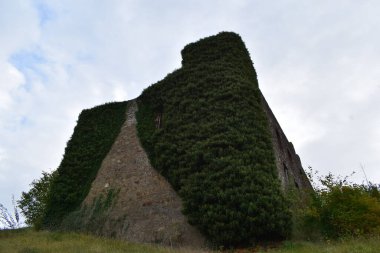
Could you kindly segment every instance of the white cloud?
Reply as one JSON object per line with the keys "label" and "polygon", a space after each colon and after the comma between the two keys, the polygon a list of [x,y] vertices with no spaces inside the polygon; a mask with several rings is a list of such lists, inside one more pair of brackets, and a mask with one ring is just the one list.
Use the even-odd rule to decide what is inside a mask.
{"label": "white cloud", "polygon": [[[1,12],[0,19],[0,28],[1,32],[0,41],[0,134],[0,148],[1,152],[0,167],[0,202],[9,206],[12,193],[18,195],[25,182],[20,183],[20,179],[24,173],[25,167],[16,166],[21,154],[13,153],[14,147],[21,143],[17,136],[13,136],[14,127],[16,127],[14,123],[20,116],[18,112],[19,105],[17,97],[26,80],[24,74],[11,64],[9,60],[12,54],[38,41],[39,36],[38,17],[30,1],[15,0],[17,1],[0,1],[0,8]],[[7,140],[12,136],[14,137],[11,141]]]}
{"label": "white cloud", "polygon": [[16,90],[24,81],[24,77],[15,67],[10,64],[5,62],[5,63],[0,64],[0,82],[1,86],[0,93],[0,102],[1,100],[0,109],[0,114],[1,116],[1,111],[5,110],[9,110],[12,102],[12,92]]}

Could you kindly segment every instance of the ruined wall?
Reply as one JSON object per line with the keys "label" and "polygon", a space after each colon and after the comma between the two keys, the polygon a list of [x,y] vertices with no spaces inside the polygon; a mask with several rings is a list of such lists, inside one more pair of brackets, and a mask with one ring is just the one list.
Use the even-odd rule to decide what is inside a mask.
{"label": "ruined wall", "polygon": [[87,231],[100,235],[114,237],[134,242],[157,243],[170,246],[185,246],[196,248],[204,246],[205,241],[198,231],[188,223],[186,217],[181,213],[182,201],[167,181],[151,166],[147,156],[137,137],[135,112],[137,111],[137,103],[133,100],[129,102],[127,113],[127,119],[122,127],[121,131],[111,149],[104,160],[92,185],[89,193],[82,204],[82,209],[78,212],[73,214],[64,221],[71,229],[76,226],[78,230]]}
{"label": "ruined wall", "polygon": [[[129,101],[126,109],[119,106],[117,115],[111,110],[99,114],[89,109],[91,121],[82,125],[82,132],[73,132],[86,141],[72,142],[72,146],[80,149],[67,148],[68,153],[76,153],[67,160],[67,166],[63,168],[60,177],[66,173],[66,181],[55,188],[63,193],[55,198],[60,212],[49,212],[61,229],[81,231],[128,240],[133,242],[156,243],[173,246],[204,247],[206,237],[209,242],[227,247],[251,245],[263,238],[277,240],[287,237],[291,231],[291,212],[283,190],[298,189],[300,195],[311,187],[292,144],[288,140],[260,91],[255,70],[246,47],[238,34],[224,32],[190,44],[182,50],[183,66],[155,84],[146,89],[138,99],[138,108],[135,100]],[[98,130],[109,129],[108,124],[97,124],[98,118],[118,119],[119,124],[112,128],[114,135],[96,134]],[[104,139],[112,143],[99,155],[97,151],[103,146],[95,141]],[[60,205],[65,199],[69,199],[72,194],[75,198],[75,205]],[[83,161],[92,165],[90,170],[83,170]],[[69,182],[71,191],[64,191]],[[87,190],[77,193],[82,187]],[[95,164],[94,159],[102,160]]]}
{"label": "ruined wall", "polygon": [[296,152],[292,143],[288,141],[286,136],[273,113],[263,95],[261,93],[262,106],[267,116],[269,123],[275,157],[279,178],[281,182],[283,189],[286,190],[293,188],[298,189],[302,194],[313,189],[308,179],[302,166],[301,161],[299,156]]}

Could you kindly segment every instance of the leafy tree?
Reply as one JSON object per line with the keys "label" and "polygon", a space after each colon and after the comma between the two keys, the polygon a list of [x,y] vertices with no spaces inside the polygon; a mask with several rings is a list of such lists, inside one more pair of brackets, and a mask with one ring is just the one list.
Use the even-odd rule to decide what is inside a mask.
{"label": "leafy tree", "polygon": [[42,178],[35,180],[30,184],[31,188],[28,192],[22,192],[21,198],[18,202],[18,205],[26,219],[26,224],[35,226],[37,229],[41,225],[41,221],[45,212],[50,190],[51,183],[57,175],[57,171],[49,173],[50,172],[42,172]]}

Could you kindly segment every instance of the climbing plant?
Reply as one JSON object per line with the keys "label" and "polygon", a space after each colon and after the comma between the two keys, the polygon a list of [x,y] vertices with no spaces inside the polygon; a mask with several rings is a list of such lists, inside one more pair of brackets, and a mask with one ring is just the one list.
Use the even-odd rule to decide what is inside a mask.
{"label": "climbing plant", "polygon": [[[255,241],[284,238],[288,235],[291,228],[291,216],[288,203],[281,192],[277,175],[271,139],[267,119],[261,105],[261,96],[255,71],[248,52],[239,35],[232,33],[224,32],[188,45],[182,50],[182,68],[175,71],[162,80],[144,90],[138,100],[139,109],[137,116],[139,137],[155,169],[165,176],[183,199],[185,213],[191,223],[195,225],[209,240],[217,245],[232,246],[246,245]],[[159,126],[155,123],[158,115],[160,119]]]}
{"label": "climbing plant", "polygon": [[90,189],[92,181],[94,180],[104,158],[110,149],[120,131],[122,125],[125,120],[125,115],[127,102],[114,102],[95,107],[91,109],[83,110],[80,115],[72,136],[67,145],[63,159],[57,171],[58,175],[51,181],[50,191],[47,198],[46,208],[46,212],[43,218],[44,227],[55,228],[59,227],[60,223],[64,216],[77,209],[88,193]]}

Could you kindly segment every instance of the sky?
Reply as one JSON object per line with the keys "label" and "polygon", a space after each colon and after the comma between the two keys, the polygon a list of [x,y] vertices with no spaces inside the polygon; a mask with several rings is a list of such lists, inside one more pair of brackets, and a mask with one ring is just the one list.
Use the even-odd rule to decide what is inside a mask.
{"label": "sky", "polygon": [[186,44],[222,31],[232,31],[240,34],[250,52],[262,91],[289,140],[293,143],[305,169],[310,166],[324,174],[329,173],[347,175],[356,170],[353,181],[360,183],[367,179],[375,183],[380,183],[380,14],[380,0],[310,0],[306,1],[290,0],[208,0],[166,0],[156,1],[138,0],[80,0],[0,0],[0,202],[10,208],[12,194],[18,199],[22,191],[28,191],[30,182],[40,177],[42,171],[51,171],[58,167],[81,110],[108,102],[128,100],[136,97],[147,87],[181,66],[181,50]]}

